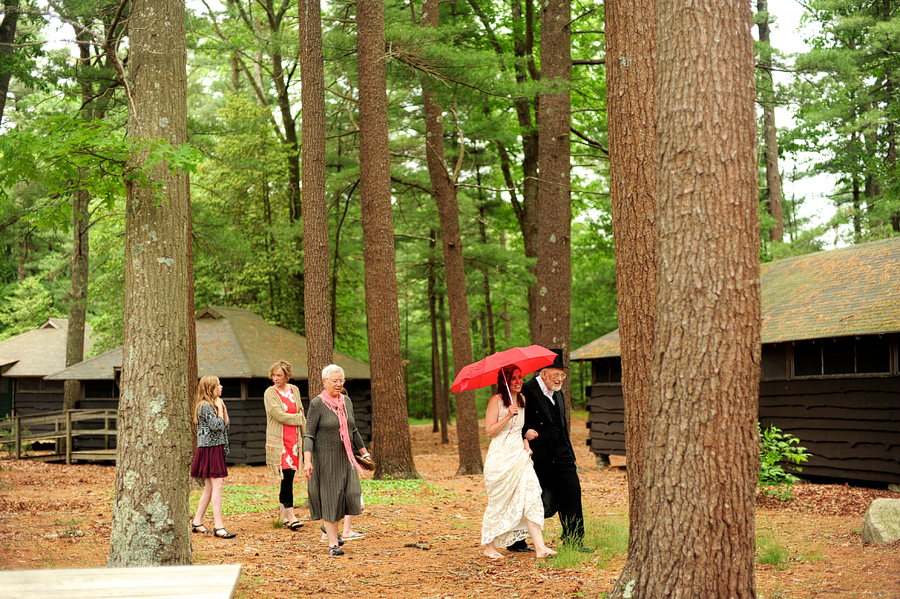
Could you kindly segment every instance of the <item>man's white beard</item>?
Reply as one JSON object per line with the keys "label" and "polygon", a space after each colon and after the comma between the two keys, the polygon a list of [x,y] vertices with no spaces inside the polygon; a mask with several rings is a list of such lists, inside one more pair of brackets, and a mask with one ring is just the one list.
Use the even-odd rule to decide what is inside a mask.
{"label": "man's white beard", "polygon": [[557,392],[561,390],[562,388],[562,383],[552,382],[548,384],[548,389],[552,392]]}

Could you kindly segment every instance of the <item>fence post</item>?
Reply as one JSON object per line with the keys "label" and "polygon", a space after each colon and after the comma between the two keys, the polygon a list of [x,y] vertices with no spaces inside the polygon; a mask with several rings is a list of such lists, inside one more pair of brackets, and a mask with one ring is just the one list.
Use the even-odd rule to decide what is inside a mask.
{"label": "fence post", "polygon": [[66,410],[66,464],[69,465],[71,464],[72,438],[72,432],[71,425],[72,427],[71,416],[71,410]]}
{"label": "fence post", "polygon": [[15,417],[15,433],[14,437],[15,447],[15,456],[17,460],[20,459],[21,447],[21,437],[20,422],[20,418],[17,414]]}

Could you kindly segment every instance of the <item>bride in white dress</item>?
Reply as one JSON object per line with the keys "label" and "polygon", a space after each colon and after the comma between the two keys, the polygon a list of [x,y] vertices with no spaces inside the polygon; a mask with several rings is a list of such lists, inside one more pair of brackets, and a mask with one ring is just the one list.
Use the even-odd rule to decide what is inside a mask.
{"label": "bride in white dress", "polygon": [[[529,442],[522,437],[524,418],[525,397],[520,393],[523,383],[521,371],[514,365],[503,369],[498,375],[499,393],[490,398],[486,412],[486,429],[488,436],[492,438],[485,461],[484,476],[488,498],[488,504],[483,519],[481,542],[486,556],[493,559],[503,558],[497,547],[505,547],[530,535],[533,540],[537,558],[544,558],[557,553],[544,544],[542,533],[544,518],[544,509],[541,497],[541,488],[533,467]],[[511,402],[510,394],[518,400]]]}

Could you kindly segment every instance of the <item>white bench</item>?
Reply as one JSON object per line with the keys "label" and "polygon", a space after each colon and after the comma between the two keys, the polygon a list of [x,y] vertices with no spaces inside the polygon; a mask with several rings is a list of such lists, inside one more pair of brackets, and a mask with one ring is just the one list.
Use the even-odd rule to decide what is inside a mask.
{"label": "white bench", "polygon": [[207,565],[55,570],[34,570],[0,571],[0,599],[99,599],[112,598],[231,599],[240,579],[241,565]]}

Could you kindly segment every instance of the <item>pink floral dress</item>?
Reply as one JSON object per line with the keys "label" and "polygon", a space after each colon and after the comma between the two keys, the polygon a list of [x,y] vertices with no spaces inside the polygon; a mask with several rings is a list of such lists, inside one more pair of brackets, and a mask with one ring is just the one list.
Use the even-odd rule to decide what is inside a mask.
{"label": "pink floral dress", "polygon": [[[298,470],[299,459],[298,436],[297,426],[284,425],[283,428],[283,446],[281,460],[281,470]],[[298,408],[291,386],[287,386],[286,394],[276,389],[275,390],[282,402],[285,413],[290,414],[297,414]]]}

